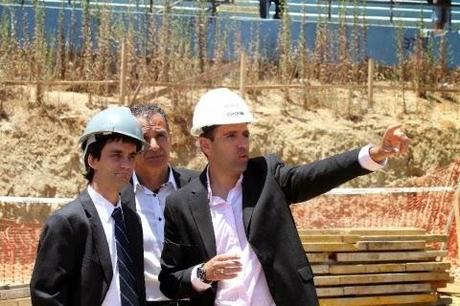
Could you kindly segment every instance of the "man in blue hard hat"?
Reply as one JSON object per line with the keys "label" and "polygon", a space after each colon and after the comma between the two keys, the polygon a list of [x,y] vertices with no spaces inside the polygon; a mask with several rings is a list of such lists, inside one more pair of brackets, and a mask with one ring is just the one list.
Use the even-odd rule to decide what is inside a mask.
{"label": "man in blue hard hat", "polygon": [[32,305],[108,305],[112,306],[143,305],[145,298],[142,266],[143,254],[135,251],[140,248],[135,244],[142,243],[142,230],[137,226],[138,218],[134,212],[123,208],[119,194],[123,187],[128,184],[133,172],[135,157],[144,145],[143,133],[139,124],[127,107],[112,107],[97,113],[89,122],[79,142],[88,186],[76,199],[57,211],[46,220],[40,239],[36,261],[30,285]]}

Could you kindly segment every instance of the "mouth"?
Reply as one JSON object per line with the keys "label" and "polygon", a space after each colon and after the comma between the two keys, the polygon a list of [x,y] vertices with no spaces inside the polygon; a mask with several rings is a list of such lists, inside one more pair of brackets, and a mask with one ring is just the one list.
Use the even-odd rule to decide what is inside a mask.
{"label": "mouth", "polygon": [[241,154],[237,157],[241,160],[248,160],[249,158],[248,154]]}
{"label": "mouth", "polygon": [[146,152],[143,157],[147,160],[155,160],[162,159],[164,158],[164,154],[157,154],[150,152]]}
{"label": "mouth", "polygon": [[132,172],[120,172],[116,173],[116,176],[120,177],[120,178],[129,180],[131,178]]}

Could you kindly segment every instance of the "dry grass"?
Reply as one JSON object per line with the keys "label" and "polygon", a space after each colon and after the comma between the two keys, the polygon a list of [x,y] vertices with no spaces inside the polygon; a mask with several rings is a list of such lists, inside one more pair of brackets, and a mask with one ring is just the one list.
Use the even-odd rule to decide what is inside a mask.
{"label": "dry grass", "polygon": [[[71,18],[71,33],[82,33],[82,45],[78,50],[69,39],[69,33],[65,33],[63,11],[61,11],[56,39],[52,41],[45,39],[44,10],[40,3],[36,1],[35,8],[36,14],[35,25],[30,25],[34,30],[34,38],[19,39],[11,28],[12,23],[26,28],[26,20],[14,20],[13,15],[4,14],[0,21],[0,79],[33,80],[106,80],[119,78],[120,42],[127,39],[129,52],[128,74],[130,79],[130,90],[134,91],[139,83],[147,81],[170,82],[181,82],[228,61],[228,53],[239,54],[243,52],[238,21],[225,28],[216,22],[214,35],[210,35],[210,22],[204,12],[200,14],[193,20],[179,19],[165,11],[161,20],[150,14],[138,16],[138,23],[131,22],[126,24],[106,6],[93,11],[83,2],[83,17],[81,30],[76,26],[75,17]],[[366,29],[365,19],[355,8],[351,35],[347,35],[347,28],[345,24],[345,10],[344,5],[340,11],[340,23],[336,31],[324,20],[319,20],[314,50],[308,48],[302,31],[302,39],[293,47],[288,14],[282,20],[277,59],[269,61],[261,54],[267,50],[261,50],[257,28],[251,30],[254,38],[250,48],[252,54],[248,59],[248,81],[253,84],[266,83],[292,84],[299,81],[306,85],[316,82],[331,84],[365,84],[367,77],[367,68],[364,57]],[[403,41],[402,33],[397,40],[399,64],[394,67],[385,67],[385,74],[380,75],[380,79],[390,81],[404,93],[405,87],[412,85],[417,87],[419,96],[426,97],[425,86],[436,86],[447,83],[455,86],[460,82],[459,70],[447,70],[448,53],[444,42],[440,44],[440,59],[434,60],[433,46],[428,46],[422,36],[416,41],[415,51],[410,57],[406,56],[402,47]],[[93,94],[113,95],[119,89],[105,85],[78,86],[72,89]],[[325,101],[320,93],[309,94],[305,92],[303,105],[308,109],[317,107],[317,101]],[[239,76],[235,74],[223,76],[226,84],[237,85]],[[214,54],[208,54],[208,48],[210,44],[214,45]],[[37,93],[38,102],[43,99],[40,86]],[[286,98],[289,102],[289,92],[285,91]],[[408,111],[403,103],[402,112]]]}

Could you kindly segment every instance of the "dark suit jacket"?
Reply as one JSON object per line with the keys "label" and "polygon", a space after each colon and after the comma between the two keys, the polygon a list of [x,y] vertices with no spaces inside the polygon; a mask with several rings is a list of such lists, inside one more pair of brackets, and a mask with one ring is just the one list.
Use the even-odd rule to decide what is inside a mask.
{"label": "dark suit jacket", "polygon": [[[136,210],[136,206],[134,190],[132,183],[125,187],[121,194],[121,199],[124,206],[123,209],[128,210],[136,216],[136,222],[131,225],[134,227],[136,232],[141,234],[137,239],[136,244],[133,245],[136,249],[134,253],[142,256],[136,260],[138,262],[139,272],[143,277],[144,273],[144,257],[142,224],[140,219],[137,214]],[[178,188],[182,187],[189,183],[192,179],[197,177],[200,174],[196,171],[183,168],[171,168],[172,170],[175,181]],[[146,278],[142,277],[143,294],[144,302],[145,300],[145,279]]]}
{"label": "dark suit jacket", "polygon": [[[289,208],[289,204],[307,200],[323,193],[355,177],[369,172],[361,167],[358,161],[359,150],[354,150],[327,159],[300,166],[286,166],[275,156],[258,157],[249,160],[242,182],[243,198],[243,222],[248,240],[262,265],[271,294],[277,306],[316,306],[318,302],[313,282],[313,275],[300,240]],[[207,261],[216,255],[215,237],[208,202],[206,175],[205,170],[199,177],[168,198],[165,211],[165,243],[162,255],[162,270],[159,277],[161,291],[170,298],[181,298],[190,297],[192,305],[209,306],[214,304],[216,283],[212,288],[200,293],[194,290],[191,284],[191,272],[194,266]]]}
{"label": "dark suit jacket", "polygon": [[[86,189],[81,193],[77,199],[69,203],[49,217],[44,226],[39,243],[38,252],[30,285],[32,305],[73,305],[92,306],[101,305],[112,279],[113,275],[109,249],[102,225],[96,209]],[[139,217],[123,205],[123,213],[128,236],[132,249],[136,270],[137,289],[141,305],[145,300],[143,270],[138,264],[143,263],[143,254],[136,252],[142,242],[142,234],[136,225]]]}

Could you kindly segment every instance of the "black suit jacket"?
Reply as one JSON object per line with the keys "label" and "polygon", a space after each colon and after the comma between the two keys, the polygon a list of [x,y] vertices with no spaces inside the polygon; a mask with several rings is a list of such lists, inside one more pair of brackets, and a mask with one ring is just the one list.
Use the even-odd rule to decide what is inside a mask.
{"label": "black suit jacket", "polygon": [[[69,203],[49,217],[45,223],[39,243],[38,252],[30,285],[32,305],[71,305],[92,306],[101,305],[112,279],[113,275],[109,249],[102,225],[96,209],[86,189],[81,193],[77,199]],[[122,204],[125,223],[136,268],[137,289],[141,305],[145,300],[143,268],[138,265],[143,264],[143,254],[136,252],[142,242],[142,234],[136,225],[139,217]]]}
{"label": "black suit jacket", "polygon": [[[271,294],[277,306],[316,306],[318,302],[313,282],[313,275],[300,240],[289,208],[289,204],[307,200],[323,193],[357,176],[370,173],[361,167],[358,161],[359,150],[354,150],[324,160],[305,165],[292,167],[284,165],[276,156],[257,157],[249,160],[242,182],[243,198],[243,222],[247,239],[262,265]],[[159,277],[161,291],[170,298],[181,298],[190,297],[192,305],[209,306],[214,305],[216,284],[204,292],[196,292],[191,285],[191,272],[194,266],[207,261],[216,255],[215,237],[208,202],[206,170],[199,177],[168,198],[165,211],[165,243],[162,255],[162,270]]]}
{"label": "black suit jacket", "polygon": [[[141,256],[141,258],[137,258],[136,260],[138,264],[139,270],[140,275],[142,275],[143,296],[145,302],[145,287],[144,268],[144,257],[142,224],[140,219],[137,213],[136,208],[135,195],[132,183],[125,187],[121,194],[121,199],[125,209],[136,216],[135,222],[133,222],[132,227],[135,228],[135,232],[139,235],[136,239],[136,243],[132,246],[136,248],[134,253]],[[183,168],[171,168],[172,170],[174,179],[178,189],[184,186],[199,175],[199,172]]]}

